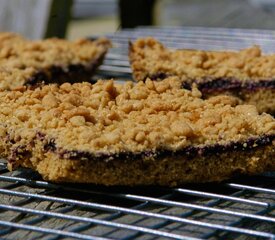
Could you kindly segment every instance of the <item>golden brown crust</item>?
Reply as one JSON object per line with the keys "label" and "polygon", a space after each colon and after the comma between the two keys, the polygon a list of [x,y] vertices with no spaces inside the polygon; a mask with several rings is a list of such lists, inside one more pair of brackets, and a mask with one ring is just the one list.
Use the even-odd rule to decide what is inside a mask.
{"label": "golden brown crust", "polygon": [[259,174],[268,171],[275,170],[274,157],[275,155],[274,144],[256,148],[252,151],[233,151],[192,158],[185,155],[169,156],[152,160],[148,159],[130,159],[123,161],[117,159],[113,161],[100,161],[63,159],[54,153],[49,152],[43,155],[41,159],[32,158],[29,162],[24,162],[23,166],[32,168],[39,172],[46,180],[57,182],[72,182],[102,184],[107,186],[116,185],[154,185],[175,186],[184,183],[218,182],[229,178],[238,176],[242,174],[251,175]]}
{"label": "golden brown crust", "polygon": [[[1,139],[0,148],[2,156],[8,157],[10,161],[10,168],[20,165],[30,167],[40,172],[44,178],[54,181],[67,181],[100,183],[108,185],[117,184],[152,184],[173,185],[177,183],[208,180],[195,168],[207,166],[209,160],[209,181],[223,180],[239,170],[248,173],[256,173],[261,172],[274,165],[272,161],[274,154],[272,143],[275,133],[275,122],[273,117],[267,114],[259,115],[254,107],[250,105],[241,105],[235,106],[237,102],[234,98],[225,96],[217,96],[207,100],[200,99],[201,93],[195,88],[191,91],[182,89],[180,80],[176,78],[170,78],[160,82],[155,82],[148,79],[145,83],[141,82],[135,85],[129,82],[122,85],[116,84],[112,81],[100,81],[93,85],[88,83],[53,85],[44,86],[33,90],[7,91],[0,92],[0,135]],[[226,171],[217,178],[212,169],[223,161],[227,163],[233,161],[231,170]],[[209,146],[219,148],[222,155],[217,155],[213,149],[207,157],[202,152],[206,149],[209,153]],[[165,168],[176,171],[174,176],[168,173]],[[248,170],[255,161],[255,170]],[[181,168],[182,174],[178,174],[177,165]],[[230,153],[236,151],[232,156],[235,160],[230,160]],[[242,160],[237,163],[237,156],[242,156]],[[126,174],[135,168],[137,172]],[[157,154],[162,151],[168,151],[163,155]],[[137,179],[129,180],[131,174]],[[151,176],[144,177],[151,171]],[[175,155],[180,150],[182,154]],[[190,167],[192,175],[188,174]]]}
{"label": "golden brown crust", "polygon": [[[41,77],[41,73],[50,77],[52,69],[61,71],[65,74],[69,75],[71,66],[83,66],[83,68],[87,68],[96,67],[104,56],[110,46],[110,41],[105,38],[100,38],[93,41],[86,39],[82,39],[72,42],[66,40],[54,38],[38,41],[31,41],[12,33],[0,33],[0,89],[13,89],[22,86],[26,84],[39,74],[40,78],[36,81],[43,81],[45,76]],[[51,81],[58,81],[57,78]]]}

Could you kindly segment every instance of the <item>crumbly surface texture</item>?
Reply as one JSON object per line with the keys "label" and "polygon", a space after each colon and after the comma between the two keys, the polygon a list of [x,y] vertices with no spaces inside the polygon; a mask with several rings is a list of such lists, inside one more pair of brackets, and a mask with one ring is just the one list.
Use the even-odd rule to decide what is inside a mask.
{"label": "crumbly surface texture", "polygon": [[102,62],[105,54],[110,46],[110,41],[104,38],[100,38],[96,40],[80,39],[76,41],[72,42],[62,39],[53,38],[39,41],[31,41],[13,33],[0,33],[0,88],[9,90],[18,88],[24,85],[38,85],[43,82],[45,83],[70,81],[73,76],[74,81],[83,81],[82,75],[84,74],[87,81],[98,65]]}
{"label": "crumbly surface texture", "polygon": [[[275,91],[272,89],[258,89],[254,91],[251,91],[243,89],[244,90],[234,91],[223,91],[222,94],[225,95],[235,97],[238,104],[245,104],[257,106],[256,107],[259,113],[261,113],[265,112],[275,116]],[[205,97],[203,98],[212,98],[210,97],[221,95],[221,94],[220,92],[212,92],[210,93],[204,92],[203,96]]]}
{"label": "crumbly surface texture", "polygon": [[8,158],[10,169],[20,165],[35,169],[47,180],[62,182],[86,182],[109,185],[127,185],[150,184],[175,185],[186,182],[220,181],[238,173],[254,174],[275,168],[274,153],[275,120],[270,114],[259,115],[254,105],[236,105],[236,100],[229,96],[217,96],[207,100],[201,99],[201,92],[194,87],[191,91],[181,88],[181,81],[175,76],[159,82],[148,80],[135,84],[129,82],[122,85],[116,84],[112,81],[100,81],[95,84],[83,83],[44,86],[33,90],[0,92],[0,149],[3,156]]}
{"label": "crumbly surface texture", "polygon": [[[212,95],[222,94],[226,91],[237,97],[238,93],[248,96],[240,99],[249,104],[254,101],[246,101],[246,99],[255,99],[261,90],[267,90],[269,93],[264,96],[271,98],[261,98],[261,101],[256,103],[257,108],[261,111],[269,111],[269,113],[275,113],[275,55],[263,55],[260,48],[256,46],[236,52],[231,51],[219,51],[181,50],[173,50],[166,48],[159,42],[152,38],[145,38],[129,44],[129,57],[133,73],[133,77],[138,81],[143,81],[148,77],[157,80],[161,80],[169,76],[177,76],[189,87],[195,82],[200,90],[203,94]],[[264,105],[268,101],[268,106]]]}

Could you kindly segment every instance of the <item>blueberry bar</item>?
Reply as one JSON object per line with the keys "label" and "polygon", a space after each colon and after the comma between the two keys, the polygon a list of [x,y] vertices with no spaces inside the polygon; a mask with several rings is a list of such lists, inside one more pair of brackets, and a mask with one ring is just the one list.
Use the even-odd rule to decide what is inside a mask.
{"label": "blueberry bar", "polygon": [[195,87],[190,90],[183,89],[181,80],[176,77],[170,77],[158,82],[148,79],[144,82],[117,84],[110,80],[100,81],[94,84],[87,83],[65,83],[61,85],[52,84],[33,89],[24,89],[0,92],[0,154],[8,160],[9,169],[12,170],[20,166],[34,169],[39,172],[44,179],[55,182],[73,182],[109,185],[155,185],[174,186],[185,183],[222,181],[229,178],[243,174],[258,174],[275,169],[275,120],[271,115],[264,113],[260,115],[254,105],[237,105],[236,99],[230,96],[216,96],[206,100],[201,98],[201,92]]}
{"label": "blueberry bar", "polygon": [[12,33],[0,33],[0,89],[9,90],[19,88],[23,86],[32,87],[36,87],[42,84],[56,83],[61,84],[65,82],[75,82],[90,81],[92,76],[97,68],[102,62],[111,44],[109,40],[105,38],[99,38],[95,40],[81,39],[74,41],[70,41],[62,39],[54,38],[36,41],[28,40],[19,35]]}
{"label": "blueberry bar", "polygon": [[256,46],[236,52],[230,51],[212,51],[190,50],[172,50],[167,48],[155,39],[151,38],[144,38],[129,44],[129,57],[133,73],[133,77],[138,81],[145,81],[147,77],[153,80],[161,80],[171,76],[176,76],[180,78],[185,88],[189,89],[195,82],[205,98],[222,94],[232,95],[238,98],[241,103],[248,104],[254,104],[260,112],[267,112],[271,114],[275,114],[275,55],[263,55],[260,48]]}

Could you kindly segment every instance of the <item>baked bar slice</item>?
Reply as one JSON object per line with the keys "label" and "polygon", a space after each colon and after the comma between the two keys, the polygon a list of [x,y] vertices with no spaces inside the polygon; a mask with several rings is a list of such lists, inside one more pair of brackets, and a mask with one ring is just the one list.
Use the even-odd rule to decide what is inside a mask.
{"label": "baked bar slice", "polygon": [[44,179],[56,182],[77,182],[110,185],[146,185],[153,184],[174,186],[182,183],[220,181],[239,174],[255,174],[275,170],[275,119],[268,114],[259,115],[254,105],[236,105],[235,99],[228,96],[219,96],[206,100],[201,99],[201,92],[195,88],[191,91],[181,88],[181,83],[175,76],[160,82],[148,80],[134,84],[130,82],[120,85],[110,81],[100,81],[94,84],[84,83],[53,85],[48,85],[33,90],[0,92],[0,148],[3,157],[7,157],[11,171],[18,166],[29,167],[39,172]]}
{"label": "baked bar slice", "polygon": [[24,86],[35,87],[42,84],[54,83],[75,82],[89,81],[96,69],[102,62],[107,51],[110,46],[110,41],[105,38],[101,38],[94,40],[82,39],[72,42],[62,39],[55,38],[37,41],[30,41],[16,34],[10,33],[0,33],[0,88],[9,90]]}
{"label": "baked bar slice", "polygon": [[259,47],[256,46],[236,52],[224,51],[220,52],[216,51],[184,50],[172,50],[168,49],[155,39],[151,38],[145,38],[129,44],[129,56],[133,73],[133,77],[138,81],[143,81],[148,77],[154,80],[161,80],[169,76],[178,76],[183,82],[183,86],[187,88],[191,87],[192,83],[196,83],[204,98],[216,95],[225,94],[229,94],[238,97],[242,103],[256,105],[259,112],[267,112],[275,115],[275,55],[263,55]]}

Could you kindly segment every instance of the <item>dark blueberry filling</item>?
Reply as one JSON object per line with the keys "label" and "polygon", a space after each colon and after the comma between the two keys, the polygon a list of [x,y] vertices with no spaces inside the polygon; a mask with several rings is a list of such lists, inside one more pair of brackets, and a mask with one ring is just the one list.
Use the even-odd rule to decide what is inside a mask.
{"label": "dark blueberry filling", "polygon": [[34,86],[38,84],[39,83],[47,82],[48,80],[48,76],[45,72],[41,71],[38,72],[33,76],[27,80],[28,81],[24,84],[27,86]]}
{"label": "dark blueberry filling", "polygon": [[203,91],[211,91],[216,90],[214,91],[225,90],[239,89],[242,87],[242,83],[239,81],[235,79],[218,78],[216,79],[211,81],[206,79],[202,82],[198,82],[194,81],[197,83],[199,89]]}
{"label": "dark blueberry filling", "polygon": [[243,82],[238,80],[234,78],[227,78],[207,79],[207,78],[202,81],[195,81],[197,84],[199,89],[203,92],[221,91],[228,90],[240,91],[240,90],[244,89],[248,90],[253,91],[264,88],[265,89],[275,89],[275,80],[269,80],[249,81]]}
{"label": "dark blueberry filling", "polygon": [[55,150],[56,152],[57,147],[56,149],[56,144],[54,139],[50,139],[45,145],[44,143],[44,150],[45,152],[50,151],[54,152]]}
{"label": "dark blueberry filling", "polygon": [[[264,88],[265,89],[275,89],[275,79],[268,80],[268,79],[264,80],[254,81],[248,81],[244,82],[239,80],[238,79],[229,77],[225,78],[215,78],[215,79],[208,77],[206,77],[199,81],[194,79],[193,80],[191,79],[186,82],[182,82],[182,87],[189,90],[191,89],[192,83],[196,83],[198,87],[202,92],[206,92],[206,93],[219,91],[230,90],[238,91],[243,89],[247,89],[248,90],[253,91]],[[165,73],[160,72],[160,73],[155,74],[147,76],[152,80],[155,81],[160,81],[172,75]],[[144,82],[146,79],[145,77]]]}
{"label": "dark blueberry filling", "polygon": [[217,144],[213,145],[205,146],[197,146],[199,147],[190,146],[178,151],[173,151],[165,149],[162,149],[154,151],[147,151],[135,153],[136,152],[123,152],[114,154],[96,153],[98,154],[83,151],[71,150],[65,150],[59,149],[58,151],[61,158],[76,160],[82,159],[97,160],[102,160],[106,161],[115,160],[115,159],[124,161],[129,159],[133,160],[154,158],[155,159],[167,157],[172,156],[176,156],[185,155],[189,157],[216,155],[224,152],[237,151],[248,151],[253,149],[257,147],[265,146],[271,144],[275,138],[275,134],[270,136],[265,135],[258,138],[251,138],[244,142],[232,142],[228,144],[224,145]]}
{"label": "dark blueberry filling", "polygon": [[155,81],[160,81],[170,76],[171,76],[171,75],[164,73],[155,73],[157,74],[149,75],[150,76],[145,77],[144,82],[147,78],[148,77],[152,80]]}
{"label": "dark blueberry filling", "polygon": [[[260,137],[248,139],[247,141],[241,142],[231,142],[225,145],[217,144],[205,146],[190,146],[180,150],[174,151],[166,149],[152,150],[145,151],[141,152],[123,152],[112,154],[100,153],[92,153],[87,151],[69,150],[65,150],[56,146],[55,139],[52,138],[44,144],[43,149],[46,152],[50,151],[51,152],[58,154],[60,158],[74,160],[84,160],[99,161],[103,161],[107,162],[113,160],[125,161],[129,160],[152,159],[156,159],[168,157],[175,157],[183,155],[193,158],[197,156],[201,156],[216,155],[220,154],[224,152],[241,151],[248,151],[253,149],[256,147],[266,146],[272,144],[272,141],[275,140],[275,135],[264,135]],[[26,157],[27,155],[31,154],[30,151],[26,150],[26,145],[18,146],[12,150],[12,152],[8,160],[11,163],[15,163],[18,158]],[[39,135],[37,137],[41,135],[43,138],[39,140],[45,141],[45,135],[37,134]]]}
{"label": "dark blueberry filling", "polygon": [[192,88],[192,84],[191,84],[188,82],[183,82],[182,84],[182,88],[189,90],[193,89]]}
{"label": "dark blueberry filling", "polygon": [[70,65],[66,68],[63,68],[59,66],[53,66],[48,69],[44,70],[40,70],[30,78],[26,81],[25,86],[30,87],[36,87],[45,84],[57,83],[58,84],[67,83],[65,82],[71,83],[87,81],[90,82],[92,76],[96,70],[98,66],[102,64],[104,57],[104,53],[100,58],[91,62],[90,64],[86,65],[76,64]]}

